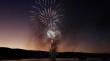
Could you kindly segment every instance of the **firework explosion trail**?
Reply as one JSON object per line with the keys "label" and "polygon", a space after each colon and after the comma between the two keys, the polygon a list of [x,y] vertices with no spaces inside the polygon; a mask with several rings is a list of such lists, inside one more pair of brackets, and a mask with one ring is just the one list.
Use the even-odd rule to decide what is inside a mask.
{"label": "firework explosion trail", "polygon": [[[61,14],[63,10],[61,7],[61,4],[62,2],[58,0],[35,0],[35,5],[31,6],[35,9],[31,12],[33,13],[32,17],[39,19],[41,24],[43,24],[45,26],[46,36],[47,38],[56,39],[60,37],[60,33],[62,32],[60,32],[58,24],[60,24],[60,23],[62,19],[63,15]],[[36,20],[37,19],[33,20],[36,21]]]}
{"label": "firework explosion trail", "polygon": [[[50,49],[50,56],[52,59],[52,61],[55,60],[56,56],[57,45],[59,41],[61,34],[61,32],[60,32],[58,24],[60,24],[61,20],[63,16],[61,13],[63,9],[60,7],[61,2],[60,4],[58,4],[59,0],[58,1],[56,0],[36,0],[35,3],[36,4],[32,6],[35,10],[31,12],[34,14],[33,16],[38,19],[39,19],[41,24],[45,25],[45,31],[47,31],[43,33],[46,33],[46,38],[49,39],[50,39],[50,44],[51,42]],[[36,19],[35,20],[36,22]]]}

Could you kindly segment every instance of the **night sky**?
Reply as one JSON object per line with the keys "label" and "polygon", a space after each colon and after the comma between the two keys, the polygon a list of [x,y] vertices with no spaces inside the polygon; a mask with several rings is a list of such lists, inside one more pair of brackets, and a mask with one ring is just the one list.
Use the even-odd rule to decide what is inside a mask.
{"label": "night sky", "polygon": [[[110,53],[110,47],[109,49],[110,43],[110,23],[108,18],[105,18],[106,13],[108,13],[107,9],[108,5],[104,1],[88,0],[84,0],[80,1],[76,0],[65,0],[64,3],[64,7],[63,5],[64,11],[64,20],[61,21],[61,26],[60,26],[62,34],[62,38],[59,45],[59,51],[67,51],[84,52],[94,52],[101,53],[99,52],[106,53]],[[30,25],[31,18],[30,17],[31,15],[30,10],[32,10],[32,5],[34,4],[34,0],[0,0],[0,47],[18,48],[22,49],[33,50],[48,50],[49,43],[45,42],[41,42],[41,40],[31,40],[32,35],[33,31]],[[38,33],[39,35],[39,32]]]}

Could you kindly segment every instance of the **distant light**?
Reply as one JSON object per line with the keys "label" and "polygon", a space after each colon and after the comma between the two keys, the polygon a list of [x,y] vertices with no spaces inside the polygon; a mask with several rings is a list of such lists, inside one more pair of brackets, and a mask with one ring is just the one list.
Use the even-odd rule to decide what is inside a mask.
{"label": "distant light", "polygon": [[48,30],[47,33],[47,37],[50,38],[54,39],[56,36],[56,35],[55,31],[51,30]]}

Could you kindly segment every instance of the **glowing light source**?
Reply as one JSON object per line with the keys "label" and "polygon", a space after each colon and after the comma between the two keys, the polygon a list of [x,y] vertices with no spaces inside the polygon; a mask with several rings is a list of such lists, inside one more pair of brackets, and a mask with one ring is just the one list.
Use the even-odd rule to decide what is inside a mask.
{"label": "glowing light source", "polygon": [[61,34],[60,33],[57,29],[56,31],[54,30],[48,30],[47,33],[47,38],[55,39],[59,39]]}
{"label": "glowing light source", "polygon": [[55,32],[52,30],[48,30],[47,33],[47,37],[50,38],[54,39],[56,36]]}

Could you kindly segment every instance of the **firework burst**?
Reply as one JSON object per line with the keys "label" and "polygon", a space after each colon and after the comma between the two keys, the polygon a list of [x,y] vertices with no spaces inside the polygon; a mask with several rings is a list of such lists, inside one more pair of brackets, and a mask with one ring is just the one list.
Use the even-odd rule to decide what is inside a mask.
{"label": "firework burst", "polygon": [[35,5],[31,6],[35,9],[34,10],[33,12],[32,10],[33,16],[31,17],[36,18],[34,21],[38,21],[38,19],[41,25],[42,23],[45,27],[46,32],[44,32],[45,34],[43,35],[46,35],[47,40],[48,39],[50,39],[50,44],[51,42],[50,47],[50,56],[52,59],[52,61],[53,61],[54,58],[54,61],[56,57],[56,53],[57,45],[59,41],[61,34],[60,30],[58,29],[61,28],[57,25],[60,24],[61,20],[63,16],[61,13],[62,11],[63,13],[63,9],[61,7],[61,3],[57,3],[60,1],[58,0],[35,0]]}
{"label": "firework burst", "polygon": [[56,36],[57,38],[60,34],[60,32],[58,24],[60,23],[63,16],[61,13],[62,13],[63,9],[61,7],[61,2],[58,0],[35,0],[35,5],[31,6],[35,9],[32,11],[33,15],[32,17],[35,18],[39,19],[41,24],[45,25],[47,27],[45,29],[47,34],[46,34],[48,38],[53,38],[51,39],[55,38],[56,40]]}

